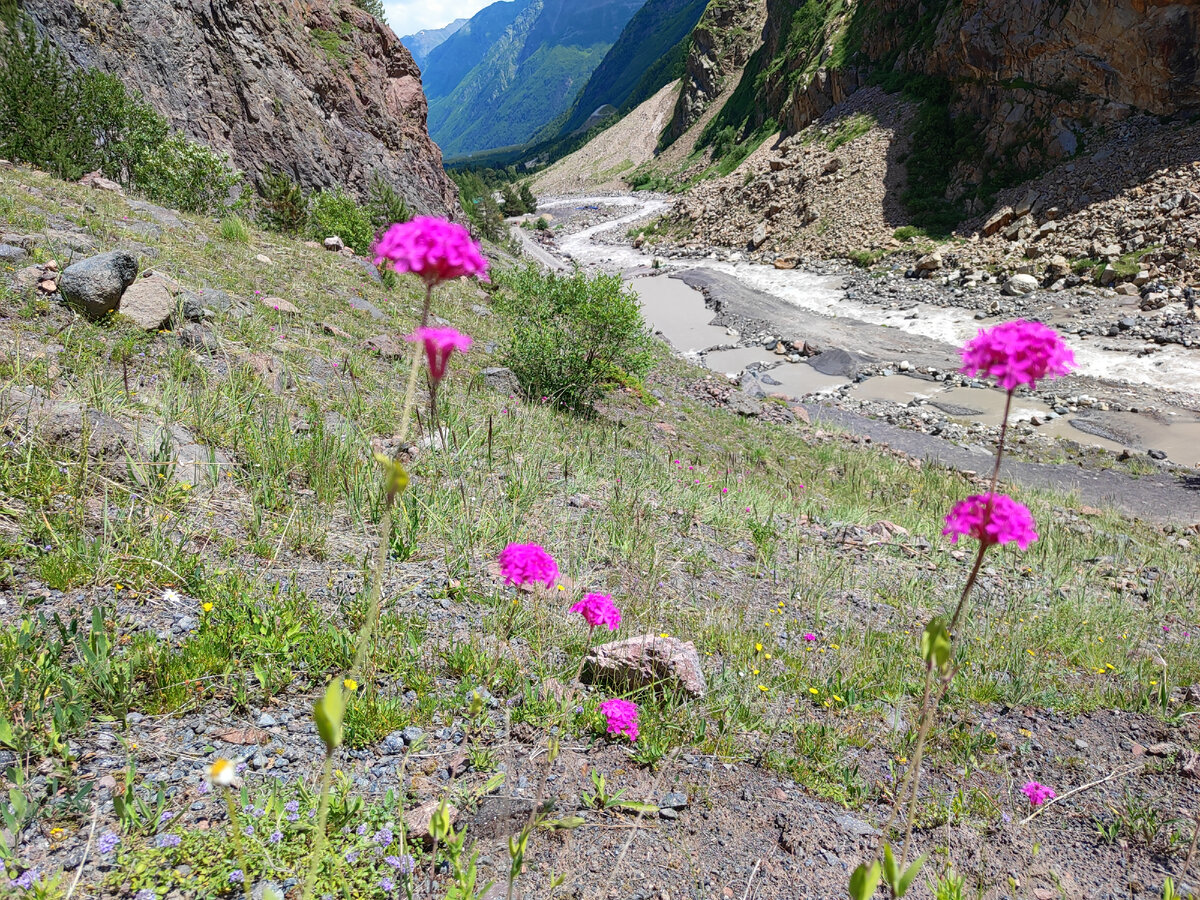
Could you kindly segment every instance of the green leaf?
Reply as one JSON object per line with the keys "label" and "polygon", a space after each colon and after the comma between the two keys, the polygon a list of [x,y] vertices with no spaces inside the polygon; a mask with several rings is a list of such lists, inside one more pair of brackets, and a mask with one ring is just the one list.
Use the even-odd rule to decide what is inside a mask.
{"label": "green leaf", "polygon": [[881,868],[878,861],[873,861],[869,868],[866,864],[860,864],[851,876],[849,886],[849,894],[852,900],[869,900],[874,894],[879,884],[881,876]]}
{"label": "green leaf", "polygon": [[618,808],[630,811],[648,814],[653,814],[659,812],[659,808],[653,804],[634,801],[620,801],[610,803],[609,806],[613,808]]}
{"label": "green leaf", "polygon": [[940,670],[944,670],[950,661],[951,653],[951,639],[947,628],[942,618],[935,618],[926,628],[922,634],[920,646],[921,655],[924,660]]}
{"label": "green leaf", "polygon": [[928,858],[928,851],[909,866],[900,878],[897,887],[896,893],[897,897],[903,897]]}
{"label": "green leaf", "polygon": [[898,885],[900,877],[899,865],[896,860],[889,843],[885,842],[883,846],[883,879],[885,883],[894,894],[898,894]]}
{"label": "green leaf", "polygon": [[560,819],[548,820],[541,823],[541,827],[554,831],[561,830],[570,830],[580,827],[586,823],[586,819],[578,816],[569,816]]}
{"label": "green leaf", "polygon": [[340,680],[334,678],[329,684],[323,697],[315,706],[314,717],[318,732],[329,753],[341,745],[343,738],[343,724],[345,712],[345,701]]}

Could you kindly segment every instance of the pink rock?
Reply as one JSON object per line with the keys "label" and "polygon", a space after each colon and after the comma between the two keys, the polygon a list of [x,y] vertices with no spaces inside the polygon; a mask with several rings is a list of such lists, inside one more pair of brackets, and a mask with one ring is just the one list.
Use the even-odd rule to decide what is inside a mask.
{"label": "pink rock", "polygon": [[581,678],[587,682],[604,682],[624,690],[635,689],[663,682],[667,691],[677,687],[693,698],[702,698],[706,692],[706,684],[697,651],[693,643],[681,641],[675,638],[647,635],[596,646],[588,653]]}
{"label": "pink rock", "polygon": [[[428,848],[433,846],[433,837],[430,831],[432,817],[439,807],[441,801],[429,801],[409,811],[404,815],[405,827],[408,840],[421,843]],[[452,827],[458,821],[459,811],[452,805],[448,805],[447,809]]]}

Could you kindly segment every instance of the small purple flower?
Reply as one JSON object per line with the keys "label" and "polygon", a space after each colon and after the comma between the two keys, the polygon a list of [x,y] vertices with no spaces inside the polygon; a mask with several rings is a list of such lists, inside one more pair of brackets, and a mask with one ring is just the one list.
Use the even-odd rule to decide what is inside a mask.
{"label": "small purple flower", "polygon": [[234,883],[242,883],[244,880],[244,872],[240,869],[234,869],[229,876],[229,882]]}
{"label": "small purple flower", "polygon": [[37,868],[27,870],[15,879],[8,880],[10,887],[18,888],[23,891],[29,891],[38,880],[39,874]]}
{"label": "small purple flower", "polygon": [[367,824],[363,823],[364,824],[360,824],[356,830],[356,834],[359,836],[364,836],[368,833],[369,829]]}
{"label": "small purple flower", "polygon": [[379,887],[386,893],[390,893],[394,890],[395,886],[394,882],[389,877],[385,877],[379,881]]}
{"label": "small purple flower", "polygon": [[298,812],[299,808],[299,802],[296,800],[291,800],[284,805],[284,810],[289,813],[294,813]]}
{"label": "small purple flower", "polygon": [[281,842],[283,838],[282,831],[276,830],[270,834],[269,839],[270,844],[277,844]]}
{"label": "small purple flower", "polygon": [[410,855],[399,856],[393,855],[385,857],[384,862],[402,874],[409,874],[413,872],[415,867],[415,859]]}
{"label": "small purple flower", "polygon": [[106,855],[112,852],[120,842],[120,838],[117,834],[110,831],[103,833],[97,841],[97,850],[102,855]]}
{"label": "small purple flower", "polygon": [[251,810],[251,814],[256,818],[261,818],[265,813],[265,808],[258,808],[256,807]]}
{"label": "small purple flower", "polygon": [[245,804],[242,808],[242,813],[248,815],[252,814],[254,810],[253,804]]}
{"label": "small purple flower", "polygon": [[254,834],[254,826],[251,824],[247,824],[242,830],[243,835],[247,837],[252,837]]}
{"label": "small purple flower", "polygon": [[159,826],[169,821],[173,818],[175,814],[169,811],[165,811],[167,812],[162,813],[159,820]]}
{"label": "small purple flower", "polygon": [[210,792],[211,788],[206,780],[202,780],[199,784],[198,788],[198,792],[202,795],[206,795]]}
{"label": "small purple flower", "polygon": [[156,848],[163,849],[178,847],[181,843],[181,836],[172,834],[159,834],[156,839]]}
{"label": "small purple flower", "polygon": [[345,858],[348,863],[353,864],[357,862],[359,857],[359,852],[353,848],[345,852]]}
{"label": "small purple flower", "polygon": [[157,896],[153,890],[149,889],[141,889],[134,895],[134,900],[157,900]]}
{"label": "small purple flower", "polygon": [[385,847],[390,845],[394,838],[393,831],[389,828],[386,827],[377,832],[374,837],[374,841],[381,846]]}

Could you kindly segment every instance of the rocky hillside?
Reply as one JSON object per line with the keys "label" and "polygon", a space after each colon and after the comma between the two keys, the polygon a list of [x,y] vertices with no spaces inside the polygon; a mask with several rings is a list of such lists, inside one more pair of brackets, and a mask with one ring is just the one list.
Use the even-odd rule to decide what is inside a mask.
{"label": "rocky hillside", "polygon": [[356,5],[338,0],[285,0],[275,3],[211,3],[200,0],[153,0],[124,4],[93,0],[70,3],[30,0],[23,6],[76,64],[108,71],[139,91],[178,131],[229,154],[237,166],[259,178],[271,170],[285,171],[307,189],[341,186],[361,192],[376,173],[392,184],[416,209],[442,214],[457,207],[457,193],[441,166],[441,155],[426,130],[427,106],[416,63],[390,29]]}
{"label": "rocky hillside", "polygon": [[769,0],[762,46],[746,69],[738,97],[723,110],[718,124],[736,126],[746,133],[772,119],[787,133],[794,133],[866,83],[879,82],[908,90],[927,104],[918,127],[938,153],[921,191],[940,194],[967,214],[983,212],[997,183],[1009,183],[1049,163],[1075,155],[1090,130],[1142,113],[1166,116],[1200,109],[1200,70],[1195,49],[1200,43],[1200,14],[1195,3],[1144,4],[1135,0],[1040,2],[878,0],[820,3],[810,0]]}
{"label": "rocky hillside", "polygon": [[430,132],[448,157],[524,143],[569,109],[579,92],[644,0],[516,0],[494,4],[481,12],[429,55],[423,81],[430,100]]}
{"label": "rocky hillside", "polygon": [[759,44],[765,11],[764,0],[711,0],[699,22],[691,33],[682,85],[668,130],[663,135],[664,143],[671,143],[683,135],[721,94],[730,78],[746,65],[750,55]]}

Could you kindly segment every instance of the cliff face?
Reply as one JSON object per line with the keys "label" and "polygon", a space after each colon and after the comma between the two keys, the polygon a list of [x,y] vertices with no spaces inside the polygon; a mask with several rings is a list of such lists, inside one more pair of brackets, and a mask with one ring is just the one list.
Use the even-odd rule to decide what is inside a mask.
{"label": "cliff face", "polygon": [[442,168],[441,152],[429,137],[426,126],[427,106],[416,64],[390,28],[351,3],[334,0],[277,0],[271,3],[212,0],[140,0],[118,5],[109,0],[26,0],[24,7],[76,64],[110,72],[141,93],[177,130],[230,155],[236,165],[257,178],[269,169],[285,171],[308,189],[342,186],[361,194],[374,172],[389,182],[418,210],[444,215],[457,209],[457,192]]}

